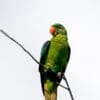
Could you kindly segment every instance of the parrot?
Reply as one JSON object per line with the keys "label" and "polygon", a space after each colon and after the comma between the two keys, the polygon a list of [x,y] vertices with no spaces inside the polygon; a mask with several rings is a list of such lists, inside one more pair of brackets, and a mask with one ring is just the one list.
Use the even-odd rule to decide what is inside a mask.
{"label": "parrot", "polygon": [[50,26],[50,30],[49,31],[52,36],[51,40],[47,40],[43,45],[41,49],[40,58],[40,63],[39,67],[40,77],[41,85],[43,94],[45,98],[45,100],[57,100],[57,89],[59,85],[59,84],[56,83],[60,83],[65,72],[70,58],[71,50],[68,40],[67,31],[63,25],[58,23],[56,23]]}

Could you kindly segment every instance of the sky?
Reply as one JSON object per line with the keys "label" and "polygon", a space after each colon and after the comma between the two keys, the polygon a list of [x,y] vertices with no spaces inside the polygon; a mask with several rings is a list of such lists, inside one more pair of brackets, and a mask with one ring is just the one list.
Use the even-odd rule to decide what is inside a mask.
{"label": "sky", "polygon": [[[55,23],[59,23],[63,24],[66,28],[68,33],[68,37],[71,48],[71,57],[65,74],[67,78],[73,93],[75,100],[100,100],[100,60],[99,62],[100,56],[100,44],[99,46],[100,40],[100,1],[98,0],[43,0],[0,0],[0,29],[2,29],[22,44],[26,49],[30,51],[35,58],[39,61],[41,48],[44,42],[52,38],[49,32],[50,25]],[[0,33],[0,100],[33,100],[35,99],[40,100],[44,100],[42,93],[40,81],[40,76],[38,70],[38,66],[23,50],[10,40]],[[71,100],[68,91],[58,87],[58,100]],[[63,80],[60,84],[66,85]]]}

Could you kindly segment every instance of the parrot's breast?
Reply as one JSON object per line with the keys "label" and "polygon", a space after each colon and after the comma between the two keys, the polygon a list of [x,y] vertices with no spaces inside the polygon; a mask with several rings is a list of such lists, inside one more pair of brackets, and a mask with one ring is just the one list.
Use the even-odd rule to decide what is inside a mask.
{"label": "parrot's breast", "polygon": [[60,71],[61,72],[66,66],[66,59],[67,49],[66,51],[67,47],[67,37],[64,35],[59,35],[55,37],[51,40],[51,42],[50,47],[46,61],[46,64],[45,65],[50,68],[51,68],[52,71],[56,73]]}
{"label": "parrot's breast", "polygon": [[[47,66],[45,67],[51,69],[54,73],[63,72],[65,71],[67,63],[67,59],[66,61],[67,57],[67,50],[68,44],[66,35],[57,35],[57,36],[51,39],[50,47],[48,52],[46,60],[44,65]],[[52,80],[45,76],[45,86],[44,84],[45,90],[49,91],[47,92],[52,92],[56,86],[55,83],[56,85],[56,81],[52,81]]]}

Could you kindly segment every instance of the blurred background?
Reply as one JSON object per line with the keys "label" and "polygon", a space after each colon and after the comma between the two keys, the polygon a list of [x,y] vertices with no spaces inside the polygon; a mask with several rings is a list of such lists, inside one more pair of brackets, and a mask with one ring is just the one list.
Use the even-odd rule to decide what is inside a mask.
{"label": "blurred background", "polygon": [[[40,58],[40,54],[41,48],[44,42],[50,39],[51,39],[51,34],[50,36],[49,31],[50,25],[51,25],[55,23],[59,23],[63,24],[66,28],[68,33],[69,42],[71,46],[71,57],[65,74],[68,79],[71,88],[74,96],[75,100],[100,100],[100,60],[99,62],[100,56],[100,44],[99,46],[100,40],[100,1],[98,0],[62,0],[0,0],[0,29],[2,29],[18,41],[28,50],[34,55],[38,61]],[[0,33],[0,100],[35,100],[33,99],[40,100],[44,100],[42,93],[40,81],[40,76],[38,70],[38,66],[23,50],[10,40]],[[58,100],[71,100],[68,91],[63,89],[60,86],[58,89]],[[63,80],[60,84],[64,84],[66,87],[66,85]]]}

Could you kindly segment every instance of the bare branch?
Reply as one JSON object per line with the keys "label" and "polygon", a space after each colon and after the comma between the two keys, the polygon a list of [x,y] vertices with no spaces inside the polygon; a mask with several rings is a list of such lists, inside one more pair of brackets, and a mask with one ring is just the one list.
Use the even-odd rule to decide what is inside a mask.
{"label": "bare branch", "polygon": [[74,100],[74,98],[71,90],[68,82],[66,77],[64,76],[66,75],[63,75],[63,79],[64,79],[68,88],[69,93],[72,100]]}
{"label": "bare branch", "polygon": [[22,46],[24,45],[21,44],[13,38],[7,34],[7,33],[2,30],[0,30],[0,32],[6,36],[7,37],[14,42],[24,50],[36,63],[42,66],[43,66],[40,62],[35,59],[35,57],[33,57],[31,53]]}

